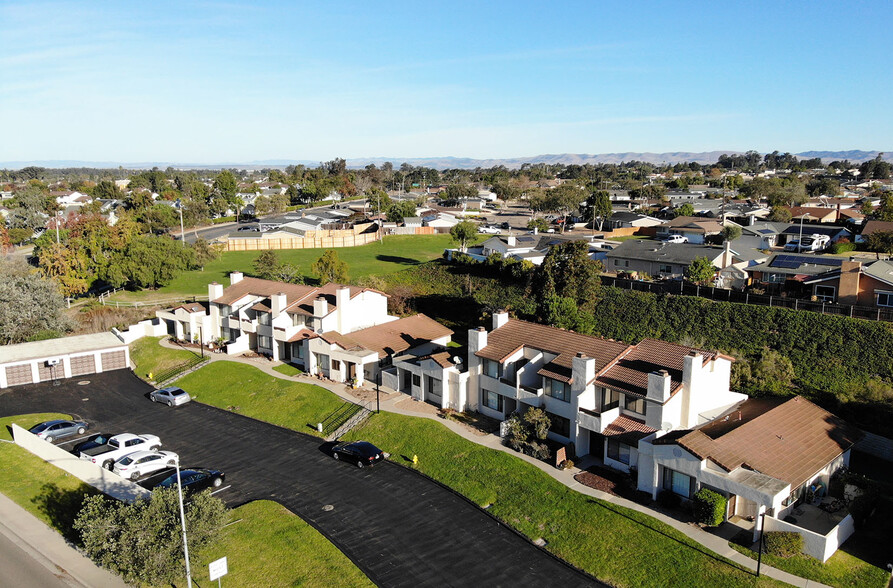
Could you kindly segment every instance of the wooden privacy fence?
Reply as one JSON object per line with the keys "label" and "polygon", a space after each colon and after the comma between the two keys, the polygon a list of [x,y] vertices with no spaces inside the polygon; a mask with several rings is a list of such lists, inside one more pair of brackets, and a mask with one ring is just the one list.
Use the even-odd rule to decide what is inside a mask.
{"label": "wooden privacy fence", "polygon": [[357,233],[352,230],[327,230],[323,231],[308,231],[304,237],[258,238],[247,239],[243,238],[231,238],[226,241],[228,251],[245,251],[318,248],[335,248],[359,246],[371,243],[379,239],[381,235],[380,231],[369,233]]}
{"label": "wooden privacy fence", "polygon": [[602,276],[602,284],[629,290],[702,297],[714,300],[773,307],[782,307],[794,310],[801,310],[848,317],[879,321],[893,322],[893,308],[886,308],[859,306],[817,301],[812,301],[780,296],[761,295],[708,286],[700,286],[680,281],[652,282],[622,279],[609,276]]}

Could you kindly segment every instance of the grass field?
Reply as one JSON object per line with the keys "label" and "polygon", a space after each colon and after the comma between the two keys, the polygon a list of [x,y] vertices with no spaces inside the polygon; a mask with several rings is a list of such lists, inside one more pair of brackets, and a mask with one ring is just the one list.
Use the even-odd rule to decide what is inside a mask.
{"label": "grass field", "polygon": [[[798,555],[787,558],[764,554],[762,560],[766,564],[810,580],[837,587],[884,587],[890,575],[885,571],[839,549],[827,562],[823,563],[811,557],[804,555]],[[756,559],[757,554],[750,549],[731,543],[731,547],[752,558]]]}
{"label": "grass field", "polygon": [[170,349],[162,346],[158,343],[164,337],[143,337],[132,343],[130,347],[130,356],[135,366],[135,375],[148,380],[148,374],[156,374],[169,369],[193,358],[198,354],[189,350],[179,349]]}
{"label": "grass field", "polygon": [[309,588],[336,586],[348,588],[374,586],[369,579],[342,553],[317,531],[298,517],[277,503],[270,501],[255,501],[234,509],[230,514],[233,521],[243,520],[223,528],[218,544],[209,550],[201,565],[193,570],[200,586],[217,586],[209,580],[207,564],[223,555],[227,557],[228,573],[221,581],[229,587],[282,586],[301,586]]}
{"label": "grass field", "polygon": [[284,375],[289,376],[294,376],[305,372],[295,366],[286,363],[275,367],[274,366],[273,370]]}
{"label": "grass field", "polygon": [[[493,504],[491,512],[531,538],[545,537],[551,552],[617,586],[767,586],[779,584],[765,577],[758,580],[752,574],[716,556],[678,532],[648,516],[599,501],[573,491],[535,467],[511,455],[477,445],[458,436],[436,421],[383,413],[375,416],[355,435],[379,444],[399,463],[409,463],[413,454],[420,458],[419,470],[482,505]],[[341,404],[338,398],[319,387],[279,380],[243,364],[216,362],[183,379],[183,387],[201,386],[200,400],[220,407],[237,404],[239,413],[308,433],[310,425]]]}
{"label": "grass field", "polygon": [[[352,281],[371,275],[387,274],[439,257],[450,244],[450,235],[433,235],[429,236],[386,236],[383,242],[361,246],[336,249],[338,256],[349,265],[349,276]],[[225,285],[229,284],[228,274],[232,271],[241,271],[250,275],[253,271],[253,262],[260,252],[226,252],[202,269],[182,273],[169,285],[159,289],[130,292],[123,291],[111,297],[110,300],[135,301],[206,295],[208,284],[215,281]],[[279,262],[296,265],[310,284],[315,279],[311,274],[310,267],[323,253],[326,249],[277,250]]]}
{"label": "grass field", "polygon": [[192,395],[198,401],[249,416],[256,419],[318,436],[316,425],[344,404],[342,400],[325,389],[309,384],[289,381],[269,376],[257,368],[234,362],[221,361],[215,362],[181,378],[176,384]]}

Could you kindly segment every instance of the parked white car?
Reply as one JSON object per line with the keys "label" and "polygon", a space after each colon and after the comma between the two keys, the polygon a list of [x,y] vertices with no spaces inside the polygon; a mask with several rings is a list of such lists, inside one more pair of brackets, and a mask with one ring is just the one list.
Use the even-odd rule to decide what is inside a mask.
{"label": "parked white car", "polygon": [[486,225],[488,226],[480,226],[477,231],[482,234],[499,234],[501,230],[497,227],[493,226]]}
{"label": "parked white car", "polygon": [[688,243],[688,238],[682,235],[672,234],[663,239],[664,242],[669,243]]}
{"label": "parked white car", "polygon": [[120,476],[134,480],[153,472],[166,468],[175,464],[178,459],[178,455],[170,451],[138,451],[122,458],[115,462],[113,471]]}
{"label": "parked white car", "polygon": [[128,434],[120,434],[113,437],[104,445],[81,451],[80,458],[99,464],[108,470],[112,470],[115,462],[128,455],[138,451],[149,450],[156,451],[162,446],[158,436],[147,434],[140,435]]}

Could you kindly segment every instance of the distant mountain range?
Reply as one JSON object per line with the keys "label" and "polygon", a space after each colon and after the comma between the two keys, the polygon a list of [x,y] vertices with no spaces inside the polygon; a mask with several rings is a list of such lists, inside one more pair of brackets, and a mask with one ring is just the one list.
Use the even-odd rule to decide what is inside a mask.
{"label": "distant mountain range", "polygon": [[[488,168],[502,165],[513,170],[525,163],[534,164],[617,164],[630,161],[640,161],[655,164],[672,164],[690,162],[705,164],[715,163],[721,155],[730,155],[743,153],[736,151],[710,151],[706,152],[669,152],[665,153],[635,152],[596,154],[551,154],[505,159],[479,159],[455,157],[405,158],[393,157],[355,158],[346,160],[347,167],[355,169],[372,164],[379,166],[389,161],[397,168],[403,163],[439,169],[461,169]],[[304,160],[271,159],[241,162],[210,164],[163,162],[141,162],[137,163],[81,161],[77,160],[44,160],[0,162],[0,169],[20,169],[27,166],[37,166],[51,168],[101,168],[150,169],[156,166],[161,169],[172,167],[180,169],[209,169],[236,168],[240,169],[281,168],[291,165],[317,166],[320,161]],[[826,163],[836,160],[848,160],[854,163],[860,163],[875,158],[879,151],[850,150],[846,151],[808,151],[795,154],[799,157],[809,159],[819,157]],[[883,152],[885,160],[893,162],[893,152]]]}

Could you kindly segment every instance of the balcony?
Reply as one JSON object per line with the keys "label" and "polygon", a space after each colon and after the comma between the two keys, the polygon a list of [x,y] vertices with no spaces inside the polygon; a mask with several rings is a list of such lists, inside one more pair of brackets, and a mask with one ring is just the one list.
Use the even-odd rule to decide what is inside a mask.
{"label": "balcony", "polygon": [[240,330],[241,326],[240,321],[238,317],[227,317],[226,321],[226,325],[231,329],[236,330]]}
{"label": "balcony", "polygon": [[578,410],[577,417],[577,421],[578,425],[584,428],[597,433],[603,433],[605,429],[615,420],[620,416],[620,407],[614,407],[606,411],[600,413],[592,410],[582,408]]}
{"label": "balcony", "polygon": [[538,401],[543,396],[544,390],[542,387],[537,388],[521,385],[518,389],[518,399],[526,402],[531,405],[534,401]]}
{"label": "balcony", "polygon": [[257,320],[241,319],[239,328],[244,332],[251,333],[255,333],[257,329]]}

